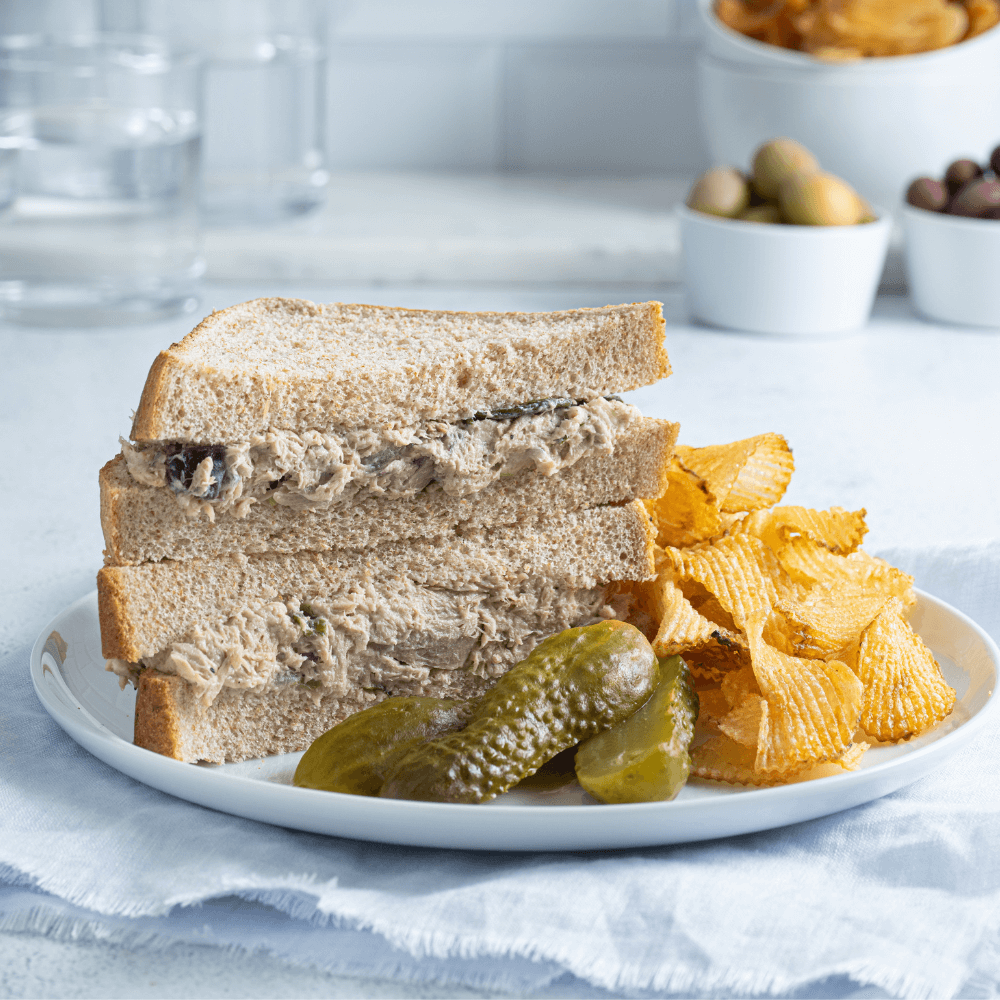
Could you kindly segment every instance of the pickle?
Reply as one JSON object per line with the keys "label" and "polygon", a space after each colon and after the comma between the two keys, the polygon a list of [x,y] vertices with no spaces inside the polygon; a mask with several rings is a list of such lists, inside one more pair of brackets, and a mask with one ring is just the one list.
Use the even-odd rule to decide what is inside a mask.
{"label": "pickle", "polygon": [[692,687],[688,667],[678,655],[660,661],[661,679],[653,694],[637,712],[621,723],[581,744],[576,756],[576,775],[581,786],[593,797],[607,803],[626,803],[670,800],[676,796],[687,780],[690,767],[689,747],[698,713],[698,697]]}
{"label": "pickle", "polygon": [[583,627],[568,629],[541,642],[532,653],[501,678],[495,687],[474,702],[474,715],[463,730],[431,740],[408,754],[388,777],[380,793],[383,797],[472,804],[495,797],[534,772],[557,753],[624,720],[648,698],[658,679],[657,661],[647,640],[638,629],[621,621],[611,620]]}
{"label": "pickle", "polygon": [[393,697],[351,716],[315,740],[302,757],[293,777],[293,785],[329,791],[376,796],[387,775],[403,757],[427,740],[462,727],[470,717],[475,703],[425,697]]}

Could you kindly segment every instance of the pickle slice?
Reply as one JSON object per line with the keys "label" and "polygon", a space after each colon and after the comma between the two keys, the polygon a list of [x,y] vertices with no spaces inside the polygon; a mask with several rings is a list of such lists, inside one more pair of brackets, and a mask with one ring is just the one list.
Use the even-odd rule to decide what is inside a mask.
{"label": "pickle slice", "polygon": [[386,776],[407,754],[427,740],[463,727],[471,715],[473,703],[426,697],[393,697],[351,716],[315,740],[302,757],[293,777],[293,785],[350,794],[377,796]]}
{"label": "pickle slice", "polygon": [[473,716],[463,730],[430,740],[406,756],[389,775],[379,794],[383,797],[469,803],[493,798],[534,772],[557,753],[624,720],[648,699],[659,677],[656,658],[647,640],[638,629],[621,621],[611,620],[584,627],[569,629],[547,639],[476,702]]}
{"label": "pickle slice", "polygon": [[692,686],[687,666],[679,655],[660,660],[661,679],[652,695],[641,708],[626,720],[581,744],[576,756],[576,773],[579,783],[591,796],[605,803],[629,803],[673,800],[686,782],[690,768],[689,747],[698,713],[698,698]]}

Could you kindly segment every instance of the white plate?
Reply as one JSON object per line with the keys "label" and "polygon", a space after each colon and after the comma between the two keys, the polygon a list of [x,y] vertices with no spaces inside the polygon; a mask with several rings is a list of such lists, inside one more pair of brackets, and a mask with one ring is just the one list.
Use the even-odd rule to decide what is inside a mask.
{"label": "white plate", "polygon": [[784,787],[749,789],[692,781],[673,802],[608,806],[587,803],[577,785],[555,792],[511,792],[484,806],[426,803],[353,796],[292,787],[290,781],[301,753],[219,766],[185,764],[132,745],[134,690],[119,690],[117,678],[103,670],[95,592],[70,606],[48,625],[33,646],[30,667],[36,693],[54,720],[78,743],[113,767],[153,787],[198,804],[251,819],[312,832],[416,846],[497,850],[567,850],[621,848],[686,842],[752,832],[816,818],[876,799],[920,778],[966,744],[996,711],[999,699],[994,697],[1000,653],[991,638],[965,615],[920,591],[910,621],[931,648],[958,697],[953,713],[937,728],[907,743],[869,750],[860,770]]}

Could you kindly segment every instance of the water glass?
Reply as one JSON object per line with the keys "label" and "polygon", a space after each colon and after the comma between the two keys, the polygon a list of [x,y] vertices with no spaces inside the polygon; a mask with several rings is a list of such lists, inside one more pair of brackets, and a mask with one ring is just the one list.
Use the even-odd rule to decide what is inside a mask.
{"label": "water glass", "polygon": [[323,203],[328,177],[325,165],[325,0],[104,0],[103,25],[109,28],[156,33],[186,48],[199,49],[206,59],[205,74],[201,209],[205,225],[233,225],[275,222],[307,212]]}
{"label": "water glass", "polygon": [[67,42],[26,35],[0,39],[0,316],[10,321],[49,325],[93,325],[154,319],[196,307],[199,278],[204,270],[198,230],[197,199],[200,146],[200,57],[174,50],[155,38],[104,34]]}

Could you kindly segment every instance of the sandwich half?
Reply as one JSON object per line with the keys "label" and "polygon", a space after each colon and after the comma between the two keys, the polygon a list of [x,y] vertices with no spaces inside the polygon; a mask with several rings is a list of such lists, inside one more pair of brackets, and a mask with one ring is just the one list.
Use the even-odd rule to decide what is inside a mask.
{"label": "sandwich half", "polygon": [[181,761],[225,761],[298,750],[351,713],[392,694],[475,697],[551,633],[626,612],[628,582],[651,578],[653,537],[642,500],[662,494],[678,425],[645,417],[617,395],[668,375],[661,307],[651,303],[537,314],[456,313],[264,298],[216,313],[155,359],[123,451],[100,472],[106,566],[97,577],[102,641],[109,668],[137,686],[135,741]]}

